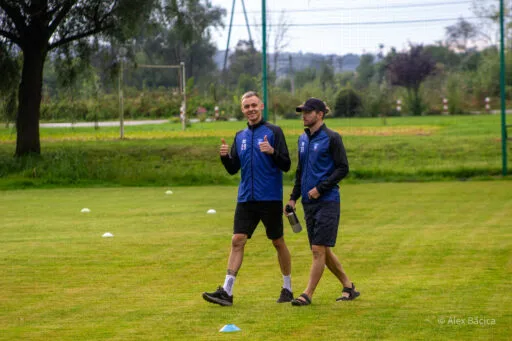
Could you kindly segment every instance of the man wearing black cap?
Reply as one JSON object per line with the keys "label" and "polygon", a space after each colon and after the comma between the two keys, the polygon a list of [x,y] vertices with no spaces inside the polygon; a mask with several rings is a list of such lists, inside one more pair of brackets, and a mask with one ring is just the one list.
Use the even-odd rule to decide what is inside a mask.
{"label": "man wearing black cap", "polygon": [[322,100],[315,98],[310,98],[303,104],[296,108],[296,112],[301,112],[306,132],[299,137],[298,146],[298,153],[299,159],[294,187],[288,204],[294,208],[298,199],[302,196],[302,202],[305,214],[308,236],[313,258],[308,285],[305,291],[291,302],[295,306],[311,305],[311,299],[324,271],[325,265],[337,277],[343,286],[342,294],[336,301],[353,300],[361,294],[355,290],[354,285],[349,279],[336,255],[330,249],[335,246],[337,236],[340,214],[340,199],[338,183],[348,174],[349,168],[345,149],[340,135],[336,132],[327,128],[323,121],[329,109]]}

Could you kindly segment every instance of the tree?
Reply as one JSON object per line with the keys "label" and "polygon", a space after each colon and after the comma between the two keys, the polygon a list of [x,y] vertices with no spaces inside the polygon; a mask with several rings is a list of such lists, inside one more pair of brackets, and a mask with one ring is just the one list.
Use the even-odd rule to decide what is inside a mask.
{"label": "tree", "polygon": [[[270,44],[273,51],[272,52],[272,60],[273,72],[276,76],[278,74],[279,58],[283,50],[289,45],[290,41],[288,34],[290,26],[285,9],[280,12],[277,23],[274,23],[275,18],[271,15],[267,15],[267,28],[266,32],[267,54],[269,50],[268,48]],[[262,33],[260,29],[259,18],[255,22],[256,31],[258,32],[256,40],[262,50],[263,45],[260,37],[262,37]]]}
{"label": "tree", "polygon": [[[477,26],[480,36],[484,41],[490,45],[496,45],[500,39],[500,10],[499,1],[493,0],[472,0],[472,10],[476,17],[480,18],[480,22]],[[510,20],[512,16],[512,0],[504,0],[505,33],[506,45],[508,49],[512,49],[511,41],[512,43],[512,21]]]}
{"label": "tree", "polygon": [[[209,2],[198,0],[165,0],[163,11],[155,11],[158,16],[157,20],[141,27],[133,41],[137,51],[135,59],[138,64],[175,64],[185,63],[187,77],[193,77],[198,80],[197,84],[209,84],[208,80],[213,80],[217,69],[213,58],[217,49],[212,42],[211,28],[222,27],[222,18],[225,14],[225,10],[218,7],[211,6]],[[131,79],[127,79],[125,84],[138,87],[142,84],[149,87],[167,86],[179,84],[178,72],[164,72],[160,69],[154,69],[140,68],[131,73]]]}
{"label": "tree", "polygon": [[421,115],[423,109],[422,100],[420,94],[420,87],[422,83],[426,78],[434,73],[435,69],[435,63],[429,54],[425,52],[422,45],[411,45],[409,52],[399,53],[395,54],[390,60],[386,67],[387,71],[387,75],[391,85],[403,87],[407,89],[409,106],[414,115]]}
{"label": "tree", "polygon": [[257,51],[249,41],[241,40],[237,44],[235,51],[229,58],[229,71],[227,75],[228,79],[228,84],[234,85],[238,85],[239,78],[242,74],[246,74],[250,76],[255,77],[261,73],[262,56],[261,52]]}
{"label": "tree", "polygon": [[374,55],[370,54],[363,54],[360,59],[360,63],[356,70],[357,74],[355,84],[356,88],[360,89],[368,87],[375,73],[374,63],[375,59]]}
{"label": "tree", "polygon": [[424,47],[424,51],[429,54],[436,63],[442,64],[444,68],[450,70],[458,68],[461,64],[463,55],[458,54],[451,49],[446,45],[441,42],[437,43],[439,44],[433,45],[428,45]]}
{"label": "tree", "polygon": [[19,73],[20,69],[16,52],[12,45],[5,44],[0,41],[0,75],[3,75],[0,78],[0,100],[1,108],[0,116],[5,119],[7,126],[15,118],[16,104],[16,99],[17,93],[16,86],[19,81]]}
{"label": "tree", "polygon": [[351,88],[343,89],[337,94],[335,102],[335,106],[333,114],[334,117],[352,117],[357,116],[362,110],[362,101],[360,96]]}
{"label": "tree", "polygon": [[287,47],[289,43],[289,39],[287,35],[289,29],[289,25],[287,21],[287,17],[285,11],[283,10],[280,15],[276,30],[273,38],[273,58],[274,74],[278,74],[278,63],[280,54],[283,49]]}
{"label": "tree", "polygon": [[334,76],[334,71],[333,66],[326,62],[324,62],[321,67],[320,72],[319,79],[320,77],[320,84],[322,88],[323,92],[324,91],[329,87],[327,86],[333,86],[335,77]]}
{"label": "tree", "polygon": [[85,45],[90,45],[94,42],[87,38],[101,33],[113,35],[117,32],[119,39],[124,37],[143,20],[153,7],[155,0],[116,0],[112,1],[92,0],[0,0],[0,39],[14,43],[22,51],[23,59],[18,99],[18,109],[16,121],[17,134],[16,157],[33,153],[40,154],[39,120],[42,90],[43,68],[48,53],[52,50],[66,47],[73,43]]}
{"label": "tree", "polygon": [[166,56],[170,57],[165,59],[174,63],[185,62],[187,74],[198,78],[202,75],[216,68],[213,60],[213,56],[216,52],[216,48],[211,41],[211,35],[210,28],[223,27],[222,18],[226,13],[224,9],[212,6],[208,1],[204,3],[200,0],[167,0],[167,4],[165,12],[168,26],[171,28],[166,40],[167,46]]}
{"label": "tree", "polygon": [[317,71],[315,68],[309,67],[307,68],[306,68],[296,72],[294,76],[295,76],[295,87],[297,88],[301,88],[306,84],[315,80],[317,75]]}
{"label": "tree", "polygon": [[449,26],[445,28],[446,42],[448,46],[453,47],[461,51],[466,52],[468,49],[468,43],[475,40],[479,35],[477,27],[473,24],[461,17],[456,24]]}
{"label": "tree", "polygon": [[241,74],[238,79],[237,88],[237,93],[242,94],[248,91],[249,91],[260,88],[260,83],[258,78],[247,74]]}

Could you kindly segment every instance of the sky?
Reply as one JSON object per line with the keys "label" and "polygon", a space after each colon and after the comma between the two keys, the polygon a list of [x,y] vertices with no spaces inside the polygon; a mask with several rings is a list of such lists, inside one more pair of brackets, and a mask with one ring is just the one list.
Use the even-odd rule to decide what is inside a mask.
{"label": "sky", "polygon": [[[287,39],[288,45],[283,50],[287,52],[306,52],[343,55],[349,53],[359,54],[368,53],[378,53],[380,44],[384,45],[383,52],[387,52],[392,47],[403,51],[412,43],[432,44],[445,38],[445,27],[455,24],[460,16],[472,22],[478,22],[472,10],[472,0],[266,0],[267,13],[267,23],[277,24],[283,11],[288,25]],[[261,16],[262,0],[244,0],[253,39],[257,47],[261,47]],[[239,39],[248,40],[249,36],[247,29],[241,0],[235,0],[235,12],[229,47],[234,48]],[[212,4],[226,9],[225,28],[211,31],[218,50],[225,50],[227,42],[230,16],[233,0],[211,0]],[[269,38],[268,53],[273,53],[273,39]],[[276,31],[277,25],[272,30]]]}

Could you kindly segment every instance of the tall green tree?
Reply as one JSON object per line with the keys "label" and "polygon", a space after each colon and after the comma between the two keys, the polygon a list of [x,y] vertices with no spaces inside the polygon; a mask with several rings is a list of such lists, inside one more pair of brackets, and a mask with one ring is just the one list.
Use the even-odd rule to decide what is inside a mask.
{"label": "tall green tree", "polygon": [[261,72],[262,55],[260,51],[256,50],[253,45],[248,41],[240,40],[237,45],[233,54],[229,56],[229,67],[227,75],[227,83],[231,85],[239,85],[239,77],[243,74],[254,77],[258,76]]}
{"label": "tall green tree", "polygon": [[43,74],[43,66],[49,52],[76,42],[86,45],[93,43],[88,37],[100,35],[113,35],[117,33],[119,37],[126,37],[132,29],[147,18],[156,1],[150,0],[0,0],[0,36],[5,41],[9,41],[17,45],[22,52],[23,61],[18,99],[18,109],[16,121],[17,134],[16,155],[20,156],[32,153],[40,154],[41,150],[40,146],[39,123]]}
{"label": "tall green tree", "polygon": [[324,62],[321,67],[320,72],[319,79],[320,77],[320,84],[322,88],[323,92],[324,91],[329,87],[334,85],[334,80],[335,78],[334,74],[334,70],[331,63],[325,62]]}
{"label": "tall green tree", "polygon": [[375,67],[374,65],[375,59],[374,55],[370,54],[364,54],[361,56],[360,63],[356,70],[357,74],[355,83],[355,87],[359,89],[366,88],[370,83],[375,73]]}
{"label": "tall green tree", "polygon": [[[212,29],[223,26],[222,18],[225,14],[225,10],[211,5],[210,1],[198,0],[165,0],[162,7],[154,12],[155,21],[141,27],[133,41],[136,48],[135,61],[140,64],[175,64],[185,63],[187,77],[193,77],[199,81],[213,78],[217,70],[213,57],[217,50],[212,41]],[[138,87],[143,84],[149,87],[162,86],[169,86],[178,84],[178,77],[177,72],[163,72],[159,69],[141,69],[131,73],[131,79],[126,79],[126,84]]]}
{"label": "tall green tree", "polygon": [[187,74],[199,79],[216,68],[213,58],[216,51],[216,47],[212,42],[212,28],[216,28],[223,27],[222,19],[227,12],[223,9],[212,5],[210,1],[192,0],[166,0],[165,14],[167,25],[170,29],[166,38],[167,47],[165,53],[166,57],[169,57],[174,63],[184,61],[187,69]]}
{"label": "tall green tree", "polygon": [[294,76],[295,78],[295,87],[297,88],[301,88],[306,84],[315,80],[317,76],[317,72],[316,68],[309,67],[302,70],[297,71]]}
{"label": "tall green tree", "polygon": [[458,68],[460,66],[463,56],[462,54],[458,54],[451,49],[446,45],[441,42],[437,43],[439,44],[433,45],[428,45],[424,47],[424,51],[429,54],[436,63],[443,65],[444,69],[451,70]]}
{"label": "tall green tree", "polygon": [[0,75],[2,75],[0,78],[0,108],[3,112],[0,112],[0,117],[3,117],[8,124],[15,118],[15,111],[17,107],[16,102],[17,91],[16,87],[19,81],[20,66],[16,49],[11,44],[7,44],[1,41],[0,42]]}

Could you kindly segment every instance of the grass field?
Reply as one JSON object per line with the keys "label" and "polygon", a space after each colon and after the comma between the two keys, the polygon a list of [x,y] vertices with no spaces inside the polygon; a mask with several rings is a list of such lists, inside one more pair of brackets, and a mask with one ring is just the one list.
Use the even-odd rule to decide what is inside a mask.
{"label": "grass field", "polygon": [[[0,189],[61,186],[162,186],[168,183],[186,185],[237,185],[239,177],[230,177],[220,165],[218,158],[218,149],[221,137],[231,143],[235,132],[245,127],[245,122],[229,122],[197,123],[183,132],[179,124],[169,124],[126,127],[126,140],[118,140],[119,128],[111,127],[95,130],[91,128],[41,128],[42,158],[13,159],[16,135],[12,129],[0,128]],[[341,133],[346,147],[351,170],[346,182],[419,181],[474,179],[492,179],[502,177],[501,125],[499,115],[465,116],[397,117],[387,119],[385,126],[380,118],[327,119],[327,125]],[[277,121],[285,133],[292,159],[292,170],[285,177],[288,184],[292,184],[296,163],[297,139],[302,130],[302,122],[297,119]],[[508,165],[512,169],[512,143],[508,145]]]}
{"label": "grass field", "polygon": [[[334,302],[341,290],[332,275],[326,271],[309,308],[275,304],[282,282],[274,250],[260,226],[246,248],[246,257],[234,288],[235,302],[233,307],[220,307],[203,302],[200,294],[222,284],[228,255],[236,186],[176,187],[173,195],[165,195],[166,187],[14,190],[0,192],[0,340],[374,340],[509,340],[512,333],[512,181],[476,182],[459,182],[347,184],[342,185],[342,221],[336,252],[363,296],[352,302]],[[298,295],[306,286],[311,258],[305,232],[295,235],[286,224],[286,239],[292,255],[294,292]],[[234,323],[243,330],[232,334],[218,333],[221,326]],[[114,233],[114,238],[101,238],[106,231]],[[216,215],[205,214],[210,207],[218,210]],[[79,213],[85,206],[91,209],[89,214]]]}

